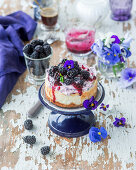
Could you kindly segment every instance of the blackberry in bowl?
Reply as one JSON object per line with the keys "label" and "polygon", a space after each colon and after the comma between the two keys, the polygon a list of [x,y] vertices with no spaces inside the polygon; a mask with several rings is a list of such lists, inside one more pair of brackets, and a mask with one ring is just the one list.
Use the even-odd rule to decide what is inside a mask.
{"label": "blackberry in bowl", "polygon": [[48,69],[50,64],[50,59],[52,55],[53,50],[52,49],[49,44],[43,42],[45,41],[41,40],[36,39],[38,40],[33,40],[28,44],[25,45],[23,49],[23,53],[24,55],[27,68],[28,72],[28,78],[31,83],[34,84],[40,85],[44,81],[45,77],[46,69]]}

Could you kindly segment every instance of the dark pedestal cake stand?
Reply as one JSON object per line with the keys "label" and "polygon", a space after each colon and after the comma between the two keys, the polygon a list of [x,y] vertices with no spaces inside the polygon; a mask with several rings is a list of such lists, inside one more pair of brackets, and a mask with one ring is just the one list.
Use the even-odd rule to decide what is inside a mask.
{"label": "dark pedestal cake stand", "polygon": [[[55,105],[47,100],[45,93],[44,84],[42,84],[39,90],[39,98],[42,104],[46,107],[52,111],[49,116],[48,121],[48,125],[51,130],[58,135],[65,137],[71,138],[78,137],[88,134],[90,128],[95,125],[95,117],[92,111],[90,110],[85,109],[84,107],[74,108],[62,108],[58,106]],[[105,94],[105,92],[103,87],[99,82],[98,85],[97,95],[95,99],[96,100],[97,100],[99,105],[100,105],[104,98]]]}

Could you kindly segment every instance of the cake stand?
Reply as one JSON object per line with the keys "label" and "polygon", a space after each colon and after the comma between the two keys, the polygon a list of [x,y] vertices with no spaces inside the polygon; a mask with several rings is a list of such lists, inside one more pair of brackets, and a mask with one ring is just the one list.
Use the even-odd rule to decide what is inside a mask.
{"label": "cake stand", "polygon": [[[95,124],[95,117],[92,111],[84,108],[85,107],[71,108],[62,108],[58,106],[55,105],[47,100],[45,93],[45,87],[43,82],[39,90],[39,98],[41,102],[44,106],[52,111],[49,116],[48,121],[48,125],[51,130],[56,134],[60,136],[71,138],[78,137],[88,134],[89,132],[90,127],[94,126]],[[103,86],[99,83],[98,82],[97,94],[95,100],[97,100],[99,105],[100,105],[104,98],[105,94],[105,92]]]}

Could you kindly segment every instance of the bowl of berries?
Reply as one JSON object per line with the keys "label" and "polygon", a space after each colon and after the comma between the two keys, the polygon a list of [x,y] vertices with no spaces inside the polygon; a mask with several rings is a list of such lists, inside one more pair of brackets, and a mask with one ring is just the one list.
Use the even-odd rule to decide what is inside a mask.
{"label": "bowl of berries", "polygon": [[44,40],[35,39],[37,40],[33,40],[29,43],[24,46],[23,51],[24,56],[28,72],[28,79],[32,84],[41,85],[45,79],[46,68],[47,69],[48,69],[50,64],[50,59],[52,55],[53,51],[51,47],[48,43],[43,41]]}

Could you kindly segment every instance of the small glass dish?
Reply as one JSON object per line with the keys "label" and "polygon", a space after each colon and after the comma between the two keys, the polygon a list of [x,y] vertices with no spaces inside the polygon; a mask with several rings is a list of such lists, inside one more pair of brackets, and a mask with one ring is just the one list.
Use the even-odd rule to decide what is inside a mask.
{"label": "small glass dish", "polygon": [[88,28],[90,27],[86,27],[78,25],[79,26],[75,27],[74,26],[68,29],[67,28],[65,39],[66,46],[68,50],[72,55],[80,57],[86,57],[90,55],[92,53],[91,48],[91,47],[95,40],[95,30],[93,29]]}
{"label": "small glass dish", "polygon": [[44,58],[38,59],[34,59],[29,57],[24,53],[23,52],[27,68],[28,74],[28,81],[33,84],[40,85],[44,82],[45,79],[46,69],[48,69],[50,64],[50,61],[53,51],[51,47],[51,54],[48,56]]}

